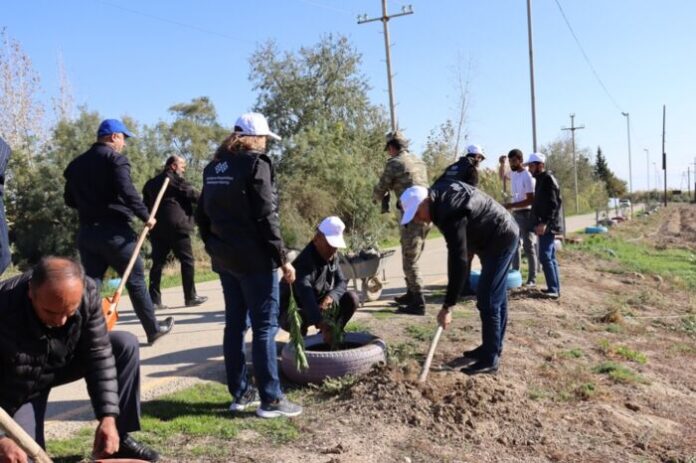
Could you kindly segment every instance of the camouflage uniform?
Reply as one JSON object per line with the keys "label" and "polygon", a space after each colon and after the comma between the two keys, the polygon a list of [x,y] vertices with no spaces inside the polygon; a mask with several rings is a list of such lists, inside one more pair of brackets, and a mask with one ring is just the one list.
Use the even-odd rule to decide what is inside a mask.
{"label": "camouflage uniform", "polygon": [[[423,161],[402,148],[399,153],[388,160],[378,183],[373,189],[373,200],[378,203],[393,189],[398,199],[407,188],[417,185],[427,187],[427,169]],[[400,226],[400,239],[402,250],[403,268],[407,290],[411,293],[421,295],[422,281],[419,274],[417,264],[425,244],[425,239],[430,228],[430,225],[412,223],[407,226]],[[407,142],[399,132],[394,135],[388,135],[388,142],[390,137],[399,138],[405,146]],[[397,203],[399,223],[402,213]]]}

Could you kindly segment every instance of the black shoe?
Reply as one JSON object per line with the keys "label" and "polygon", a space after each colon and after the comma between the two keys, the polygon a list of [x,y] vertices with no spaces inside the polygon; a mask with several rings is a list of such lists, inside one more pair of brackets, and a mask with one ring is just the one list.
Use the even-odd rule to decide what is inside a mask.
{"label": "black shoe", "polygon": [[158,322],[158,331],[151,335],[147,335],[148,344],[152,345],[160,338],[171,332],[174,325],[174,321],[173,317],[167,317],[164,321]]}
{"label": "black shoe", "polygon": [[208,300],[208,296],[196,296],[192,299],[188,300],[185,301],[185,306],[187,307],[191,307],[200,305],[204,303]]}
{"label": "black shoe", "polygon": [[468,359],[480,360],[482,358],[483,354],[483,346],[478,346],[478,347],[472,350],[466,351],[463,352],[463,357],[467,358]]}
{"label": "black shoe", "polygon": [[139,442],[127,434],[121,437],[120,444],[118,452],[117,452],[105,459],[133,459],[142,460],[150,462],[154,462],[159,461],[160,455],[156,451],[145,444]]}
{"label": "black shoe", "polygon": [[552,291],[548,289],[544,289],[546,290],[542,290],[542,293],[546,298],[555,300],[560,298],[560,294],[557,292]]}
{"label": "black shoe", "polygon": [[409,305],[413,298],[413,294],[409,291],[408,290],[405,294],[395,297],[394,300],[397,304],[402,305]]}
{"label": "black shoe", "polygon": [[461,368],[460,371],[468,375],[485,374],[494,374],[498,371],[499,365],[499,361],[492,361],[494,362],[479,360],[471,365]]}
{"label": "black shoe", "polygon": [[413,315],[425,315],[426,311],[425,304],[425,297],[421,294],[413,294],[411,302],[407,306],[398,308],[396,312],[397,313]]}

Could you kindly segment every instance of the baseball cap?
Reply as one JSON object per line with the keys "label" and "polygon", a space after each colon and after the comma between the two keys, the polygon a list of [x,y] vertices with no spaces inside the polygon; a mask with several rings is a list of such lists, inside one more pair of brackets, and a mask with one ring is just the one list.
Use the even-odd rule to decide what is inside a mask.
{"label": "baseball cap", "polygon": [[324,236],[330,245],[335,248],[345,248],[346,244],[343,236],[343,232],[345,228],[345,224],[341,220],[341,219],[335,216],[331,216],[322,220],[322,221],[319,225],[318,229]]}
{"label": "baseball cap", "polygon": [[128,129],[122,121],[115,119],[107,119],[102,121],[98,129],[97,136],[100,137],[106,136],[115,133],[123,133],[125,137],[132,137],[134,136]]}
{"label": "baseball cap", "polygon": [[404,191],[401,196],[400,200],[404,213],[401,221],[401,225],[405,225],[411,222],[415,216],[418,208],[422,201],[428,197],[428,189],[422,186],[412,186]]}
{"label": "baseball cap", "polygon": [[474,145],[469,145],[467,148],[467,154],[470,155],[480,155],[482,159],[485,159],[485,157],[483,149],[480,145]]}
{"label": "baseball cap", "polygon": [[252,112],[243,114],[238,118],[235,124],[235,129],[239,128],[240,130],[235,130],[236,132],[244,135],[257,136],[264,136],[272,138],[276,140],[281,140],[281,137],[270,131],[268,123],[265,117],[261,114]]}
{"label": "baseball cap", "polygon": [[536,153],[531,153],[528,157],[527,162],[523,163],[526,165],[537,162],[540,163],[545,163],[546,157],[542,153],[538,153],[534,152]]}

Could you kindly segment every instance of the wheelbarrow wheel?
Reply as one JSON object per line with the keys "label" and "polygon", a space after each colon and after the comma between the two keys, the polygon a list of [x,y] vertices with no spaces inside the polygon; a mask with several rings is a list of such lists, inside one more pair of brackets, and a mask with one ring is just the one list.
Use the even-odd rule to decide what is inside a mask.
{"label": "wheelbarrow wheel", "polygon": [[379,278],[377,276],[373,276],[362,280],[362,289],[363,295],[365,300],[369,302],[375,301],[379,299],[382,293],[383,285]]}

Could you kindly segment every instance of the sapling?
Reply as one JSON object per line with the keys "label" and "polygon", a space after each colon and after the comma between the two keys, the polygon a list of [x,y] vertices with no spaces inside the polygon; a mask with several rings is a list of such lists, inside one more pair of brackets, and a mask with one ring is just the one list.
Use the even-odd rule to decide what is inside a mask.
{"label": "sapling", "polygon": [[305,351],[305,346],[301,328],[302,320],[293,294],[292,285],[290,285],[290,298],[288,310],[288,316],[290,327],[290,340],[294,348],[295,354],[295,364],[297,371],[302,371],[308,369],[309,366]]}
{"label": "sapling", "polygon": [[343,343],[344,335],[344,326],[341,317],[339,304],[334,301],[328,309],[323,312],[323,321],[328,327],[331,338],[330,345],[330,350],[334,351],[339,349]]}

